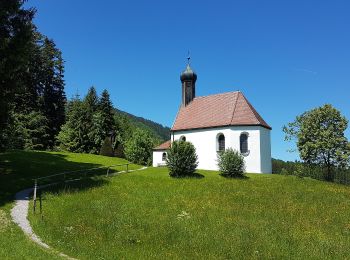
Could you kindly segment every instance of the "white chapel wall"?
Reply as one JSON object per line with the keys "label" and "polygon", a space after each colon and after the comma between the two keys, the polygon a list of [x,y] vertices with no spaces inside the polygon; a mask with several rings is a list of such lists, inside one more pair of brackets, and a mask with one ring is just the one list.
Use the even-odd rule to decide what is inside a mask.
{"label": "white chapel wall", "polygon": [[261,149],[261,171],[264,173],[272,173],[272,169],[271,150],[271,136],[270,138],[271,131],[265,128],[261,128],[261,132],[260,137],[261,143],[260,147]]}
{"label": "white chapel wall", "polygon": [[[271,158],[269,135],[270,131],[260,126],[231,126],[229,127],[213,128],[182,131],[176,131],[174,134],[174,140],[178,140],[181,136],[185,136],[186,140],[194,144],[199,160],[198,169],[218,170],[217,163],[217,137],[221,132],[225,137],[225,146],[226,148],[230,147],[239,151],[240,147],[240,136],[242,132],[248,133],[248,144],[249,154],[245,156],[246,168],[246,172],[253,173],[271,173],[270,167],[268,162]],[[261,133],[262,133],[264,139],[262,143],[260,139]],[[261,144],[266,147],[261,148]],[[264,152],[264,155],[260,154]]]}
{"label": "white chapel wall", "polygon": [[163,161],[163,153],[167,151],[165,150],[154,150],[153,153],[153,161],[152,166],[154,167],[163,166],[165,165],[165,161]]}

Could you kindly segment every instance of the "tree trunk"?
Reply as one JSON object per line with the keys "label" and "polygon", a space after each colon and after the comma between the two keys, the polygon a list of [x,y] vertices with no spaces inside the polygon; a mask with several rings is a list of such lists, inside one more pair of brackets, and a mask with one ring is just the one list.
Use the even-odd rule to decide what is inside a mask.
{"label": "tree trunk", "polygon": [[327,170],[325,178],[327,182],[328,181],[333,182],[334,180],[334,176],[331,165],[329,164],[327,164]]}

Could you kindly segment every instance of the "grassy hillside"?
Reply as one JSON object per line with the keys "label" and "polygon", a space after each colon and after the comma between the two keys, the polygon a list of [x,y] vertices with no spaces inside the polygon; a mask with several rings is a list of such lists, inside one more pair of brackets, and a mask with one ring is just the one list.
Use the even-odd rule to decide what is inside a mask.
{"label": "grassy hillside", "polygon": [[[14,151],[6,153],[0,153],[0,259],[62,259],[61,257],[57,257],[53,252],[45,250],[30,241],[24,234],[10,219],[10,210],[13,205],[14,194],[20,190],[25,188],[32,187],[33,183],[33,178],[41,176],[45,176],[69,170],[73,170],[84,169],[106,165],[112,165],[126,162],[126,160],[115,158],[86,154],[61,153],[49,152],[34,152]],[[135,168],[140,167],[132,164],[129,168]]]}
{"label": "grassy hillside", "polygon": [[116,109],[115,110],[117,116],[121,116],[127,118],[131,125],[136,128],[141,128],[146,130],[150,132],[156,137],[162,141],[165,141],[170,139],[170,128],[164,126],[160,124],[144,118],[136,116],[120,110]]}
{"label": "grassy hillside", "polygon": [[268,258],[317,259],[323,258],[342,259],[349,257],[348,249],[350,245],[350,203],[350,192],[348,187],[309,179],[303,179],[292,176],[268,175],[250,175],[244,179],[227,179],[220,176],[216,172],[198,171],[202,178],[174,179],[169,177],[166,168],[151,168],[144,171],[135,172],[112,178],[102,186],[81,190],[81,186],[72,186],[70,190],[45,193],[44,220],[37,215],[30,218],[36,230],[46,242],[74,257],[83,258],[116,259],[120,258],[133,259],[155,258],[160,259],[193,259],[264,259]]}
{"label": "grassy hillside", "polygon": [[[291,176],[249,174],[247,179],[227,179],[220,176],[216,172],[199,171],[199,178],[181,179],[173,179],[169,177],[166,168],[150,168],[146,170],[125,174],[111,178],[96,177],[84,183],[80,182],[62,189],[44,193],[43,219],[38,215],[29,215],[35,231],[50,245],[72,256],[84,259],[100,258],[111,259],[154,258],[158,259],[201,258],[209,259],[246,258],[260,259],[273,258],[316,259],[324,258],[341,259],[348,258],[348,249],[350,245],[350,203],[350,192],[347,186]],[[69,170],[81,169],[126,162],[122,159],[83,154],[15,151],[0,154],[0,259],[53,259],[58,258],[55,253],[43,249],[33,243],[11,222],[9,214],[14,193],[33,184],[32,178]]]}

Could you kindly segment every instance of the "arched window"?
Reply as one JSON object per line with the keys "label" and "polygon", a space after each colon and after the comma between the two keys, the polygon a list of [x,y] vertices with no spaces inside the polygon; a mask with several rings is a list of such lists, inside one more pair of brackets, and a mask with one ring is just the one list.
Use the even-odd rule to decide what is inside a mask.
{"label": "arched window", "polygon": [[240,138],[240,151],[242,154],[246,154],[249,153],[248,146],[248,133],[241,133]]}
{"label": "arched window", "polygon": [[217,151],[225,151],[225,136],[223,134],[219,134],[217,138]]}
{"label": "arched window", "polygon": [[165,151],[162,155],[162,161],[166,161],[167,155]]}
{"label": "arched window", "polygon": [[184,141],[185,142],[186,141],[186,137],[185,136],[181,136],[180,139],[180,141]]}

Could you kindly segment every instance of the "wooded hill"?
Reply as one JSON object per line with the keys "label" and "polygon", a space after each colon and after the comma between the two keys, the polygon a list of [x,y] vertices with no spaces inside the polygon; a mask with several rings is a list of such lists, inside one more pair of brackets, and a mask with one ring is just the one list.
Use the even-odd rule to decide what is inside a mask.
{"label": "wooded hill", "polygon": [[143,118],[143,117],[136,116],[127,112],[118,109],[114,109],[117,116],[120,117],[124,117],[131,123],[134,128],[140,128],[149,132],[157,138],[163,141],[169,140],[170,136],[170,128],[162,125],[151,120]]}

